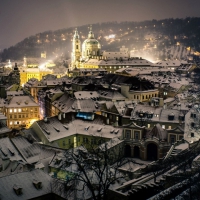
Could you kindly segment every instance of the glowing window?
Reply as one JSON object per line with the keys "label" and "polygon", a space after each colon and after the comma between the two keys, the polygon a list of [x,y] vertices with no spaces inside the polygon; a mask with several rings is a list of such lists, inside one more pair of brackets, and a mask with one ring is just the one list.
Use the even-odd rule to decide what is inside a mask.
{"label": "glowing window", "polygon": [[165,125],[162,125],[162,128],[165,129]]}
{"label": "glowing window", "polygon": [[8,110],[11,112],[9,113],[12,113],[12,109]]}
{"label": "glowing window", "polygon": [[11,125],[14,123],[11,121],[10,124]]}
{"label": "glowing window", "polygon": [[18,112],[21,112],[21,108],[20,109],[19,107]]}
{"label": "glowing window", "polygon": [[17,109],[14,109],[14,112],[17,112]]}

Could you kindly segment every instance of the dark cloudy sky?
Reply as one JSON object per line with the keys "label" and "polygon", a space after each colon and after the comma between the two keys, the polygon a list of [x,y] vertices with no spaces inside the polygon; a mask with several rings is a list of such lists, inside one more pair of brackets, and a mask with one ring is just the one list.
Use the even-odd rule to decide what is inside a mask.
{"label": "dark cloudy sky", "polygon": [[194,17],[192,16],[200,17],[200,0],[0,0],[0,49],[11,45],[15,45],[18,42],[31,35],[48,30],[53,30],[75,26],[100,22],[113,21],[138,21],[155,19],[176,18]]}

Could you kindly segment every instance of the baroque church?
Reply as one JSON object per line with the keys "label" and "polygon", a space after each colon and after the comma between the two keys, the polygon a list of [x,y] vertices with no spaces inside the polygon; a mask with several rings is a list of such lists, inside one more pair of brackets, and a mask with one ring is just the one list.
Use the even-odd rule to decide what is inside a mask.
{"label": "baroque church", "polygon": [[92,57],[93,56],[100,56],[101,46],[98,40],[95,39],[94,34],[92,30],[92,27],[90,27],[90,30],[88,34],[88,38],[83,42],[82,47],[82,52],[81,49],[81,43],[79,35],[77,30],[76,28],[75,33],[73,37],[72,48],[72,65],[78,67],[80,62],[81,61],[85,61]]}
{"label": "baroque church", "polygon": [[88,34],[88,38],[83,42],[81,47],[81,42],[77,29],[75,31],[72,42],[72,49],[71,60],[70,71],[74,71],[74,69],[78,70],[78,73],[81,73],[81,69],[88,69],[91,71],[101,70],[105,70],[109,73],[115,73],[117,70],[125,68],[134,67],[150,67],[152,63],[151,62],[141,58],[137,57],[130,57],[130,53],[127,48],[124,47],[126,46],[122,46],[118,52],[112,52],[102,51],[101,49],[101,45],[98,40],[96,40],[91,26]]}

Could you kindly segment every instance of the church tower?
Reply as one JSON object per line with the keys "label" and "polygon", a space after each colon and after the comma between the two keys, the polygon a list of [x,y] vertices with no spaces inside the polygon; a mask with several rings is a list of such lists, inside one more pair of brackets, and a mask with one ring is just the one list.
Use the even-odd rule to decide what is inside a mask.
{"label": "church tower", "polygon": [[80,61],[81,53],[81,41],[80,41],[77,29],[76,28],[75,33],[73,37],[72,46],[72,65],[74,66],[76,65],[76,61],[77,63]]}

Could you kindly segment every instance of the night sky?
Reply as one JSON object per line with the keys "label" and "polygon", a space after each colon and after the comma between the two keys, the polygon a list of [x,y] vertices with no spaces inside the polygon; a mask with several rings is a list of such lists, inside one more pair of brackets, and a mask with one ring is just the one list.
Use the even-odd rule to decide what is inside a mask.
{"label": "night sky", "polygon": [[102,1],[94,0],[0,0],[0,49],[13,45],[27,37],[43,31],[52,30],[74,26],[110,21],[139,21],[156,19],[173,18],[200,17],[199,7],[200,9],[200,0],[100,0]]}

